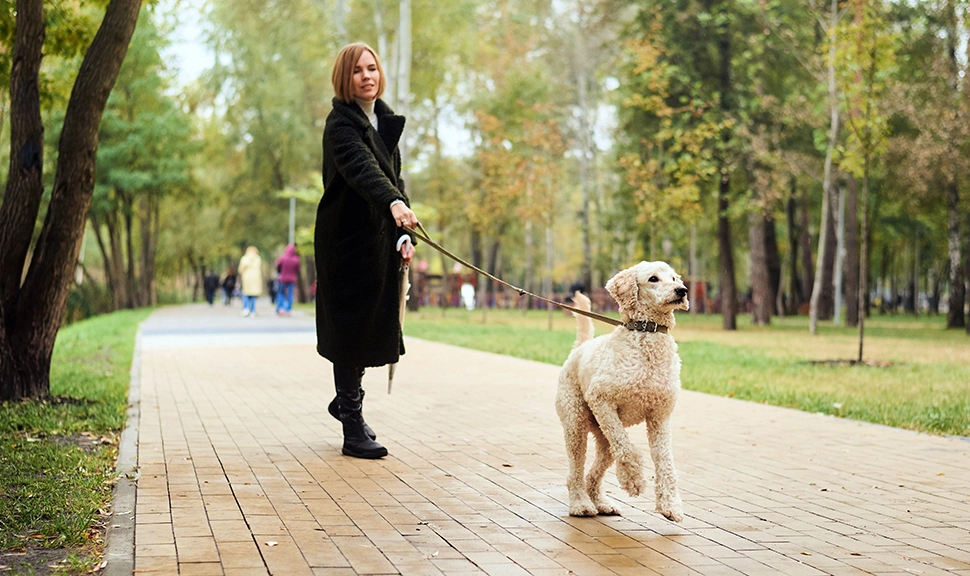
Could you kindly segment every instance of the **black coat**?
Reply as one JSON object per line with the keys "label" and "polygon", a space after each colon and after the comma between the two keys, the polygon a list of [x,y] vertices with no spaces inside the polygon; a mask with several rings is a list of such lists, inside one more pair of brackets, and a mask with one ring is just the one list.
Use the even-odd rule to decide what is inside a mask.
{"label": "black coat", "polygon": [[359,105],[334,99],[333,108],[326,121],[323,139],[323,178],[325,191],[317,210],[314,244],[318,283],[316,295],[316,324],[319,354],[335,363],[359,367],[377,366],[397,362],[404,349],[399,313],[401,259],[394,246],[404,231],[396,226],[389,206],[397,198],[409,204],[400,175],[401,163],[398,145],[405,121],[380,100],[375,103],[379,131],[375,130]]}

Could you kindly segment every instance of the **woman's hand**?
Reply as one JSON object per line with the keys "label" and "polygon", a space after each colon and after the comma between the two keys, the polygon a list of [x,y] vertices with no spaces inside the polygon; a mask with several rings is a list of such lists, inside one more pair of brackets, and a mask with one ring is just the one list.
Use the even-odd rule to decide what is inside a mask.
{"label": "woman's hand", "polygon": [[408,239],[403,242],[400,249],[400,252],[402,259],[404,265],[409,266],[413,257],[415,253],[415,249],[410,240]]}
{"label": "woman's hand", "polygon": [[406,226],[414,230],[418,223],[417,215],[404,203],[400,202],[391,206],[390,208],[395,222],[398,227]]}

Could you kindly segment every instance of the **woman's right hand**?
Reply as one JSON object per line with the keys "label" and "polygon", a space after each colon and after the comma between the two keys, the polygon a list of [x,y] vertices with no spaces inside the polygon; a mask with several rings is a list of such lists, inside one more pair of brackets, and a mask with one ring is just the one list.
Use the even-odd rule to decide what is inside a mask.
{"label": "woman's right hand", "polygon": [[390,207],[395,222],[398,227],[408,226],[406,227],[413,229],[417,226],[418,222],[417,216],[415,214],[404,202],[399,202]]}

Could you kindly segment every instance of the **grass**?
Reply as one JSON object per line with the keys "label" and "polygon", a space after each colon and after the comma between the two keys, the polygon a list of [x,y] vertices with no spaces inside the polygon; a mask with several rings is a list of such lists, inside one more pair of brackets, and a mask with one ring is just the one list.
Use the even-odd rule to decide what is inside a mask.
{"label": "grass", "polygon": [[[864,355],[867,365],[827,364],[819,362],[854,359],[858,352],[858,329],[832,326],[832,322],[822,322],[816,336],[809,335],[807,317],[774,318],[769,327],[751,326],[749,316],[739,316],[738,331],[723,331],[720,316],[678,314],[675,332],[683,362],[682,385],[687,389],[936,434],[970,436],[970,338],[963,331],[945,330],[943,317],[875,316],[867,319]],[[406,317],[406,335],[559,365],[565,360],[574,339],[576,321],[560,312],[554,312],[551,319],[545,311],[488,310],[483,324],[483,312],[458,309],[441,310],[425,308]],[[605,333],[612,328],[597,322],[597,333]]]}
{"label": "grass", "polygon": [[[137,326],[151,311],[145,310],[119,312],[82,321],[64,328],[58,334],[51,366],[51,397],[41,400],[0,403],[0,548],[26,551],[49,549],[64,549],[61,573],[85,573],[86,559],[100,551],[101,522],[109,508],[118,433],[124,424],[131,363]],[[50,555],[40,554],[45,573]],[[36,567],[26,564],[17,569],[33,573]]]}

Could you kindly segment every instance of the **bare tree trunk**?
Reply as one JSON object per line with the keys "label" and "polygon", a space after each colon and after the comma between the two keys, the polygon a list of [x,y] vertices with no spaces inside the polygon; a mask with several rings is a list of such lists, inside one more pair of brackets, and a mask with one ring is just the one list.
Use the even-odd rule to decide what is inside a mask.
{"label": "bare tree trunk", "polygon": [[795,314],[803,299],[798,271],[798,258],[800,246],[796,220],[796,212],[797,208],[796,197],[797,192],[795,179],[791,178],[791,192],[786,204],[786,218],[789,247],[788,258],[789,276],[788,289],[790,293],[784,313],[788,315]]}
{"label": "bare tree trunk", "polygon": [[[553,218],[550,216],[547,221],[545,233],[545,272],[543,282],[543,291],[544,295],[547,299],[554,300],[552,271],[555,263],[554,256],[554,251]],[[547,305],[548,330],[552,330],[552,323],[554,310],[552,305]]]}
{"label": "bare tree trunk", "polygon": [[139,306],[138,297],[136,275],[135,254],[133,230],[133,210],[132,201],[130,196],[125,196],[123,217],[125,225],[125,236],[127,269],[126,272],[126,291],[128,298],[124,305],[125,308],[131,309]]}
{"label": "bare tree trunk", "polygon": [[845,189],[840,185],[838,195],[837,213],[836,220],[836,247],[835,251],[833,281],[832,287],[834,299],[833,314],[833,326],[841,326],[841,320],[843,297],[842,285],[843,281],[845,218]]}
{"label": "bare tree trunk", "polygon": [[590,216],[590,190],[591,184],[589,174],[590,158],[593,152],[591,144],[592,138],[589,116],[587,60],[589,57],[586,52],[585,41],[585,10],[580,2],[577,32],[575,40],[575,56],[577,95],[577,102],[579,110],[579,161],[578,166],[580,186],[582,197],[580,217],[583,257],[581,268],[581,281],[587,291],[592,290],[592,268]]}
{"label": "bare tree trunk", "polygon": [[[43,168],[44,130],[40,109],[39,78],[45,32],[45,18],[42,0],[17,0],[16,5],[17,18],[14,39],[12,67],[10,73],[10,155],[7,181],[0,212],[0,321],[5,329],[12,317],[2,315],[12,313],[16,297],[19,293],[25,264],[43,193],[42,172]],[[31,390],[24,390],[21,396],[32,396]]]}
{"label": "bare tree trunk", "polygon": [[[820,303],[825,284],[824,279],[827,259],[829,226],[831,207],[832,186],[834,177],[833,164],[833,156],[837,142],[839,126],[839,99],[835,76],[836,42],[830,41],[828,64],[828,101],[830,112],[830,129],[824,165],[822,211],[815,279],[810,302],[810,317],[809,326],[811,335],[817,332],[817,323],[820,318]],[[828,30],[830,34],[835,35],[838,18],[838,0],[831,0],[830,15]]]}
{"label": "bare tree trunk", "polygon": [[699,304],[696,300],[697,296],[697,283],[700,277],[698,271],[697,252],[697,231],[696,224],[692,224],[690,230],[689,265],[688,277],[690,283],[689,288],[690,314],[696,317]]}
{"label": "bare tree trunk", "polygon": [[860,260],[859,256],[858,209],[858,183],[854,177],[849,176],[848,185],[848,192],[846,200],[845,239],[846,254],[845,259],[846,325],[853,327],[857,326],[859,319],[859,268]]}
{"label": "bare tree trunk", "polygon": [[811,238],[809,222],[809,214],[807,190],[803,189],[802,191],[800,207],[800,238],[799,243],[801,254],[802,269],[803,273],[801,277],[801,293],[802,299],[799,304],[800,305],[810,301],[814,284],[814,268]]}
{"label": "bare tree trunk", "polygon": [[965,299],[965,284],[964,269],[961,254],[961,234],[959,200],[959,192],[955,181],[947,182],[946,194],[948,221],[947,237],[948,241],[948,253],[950,265],[949,282],[950,286],[949,307],[947,315],[947,328],[961,328],[969,325],[965,321],[964,311]]}
{"label": "bare tree trunk", "polygon": [[[115,282],[113,275],[113,270],[111,264],[111,256],[106,246],[102,237],[101,230],[104,227],[99,218],[93,215],[89,215],[93,232],[104,264],[104,270],[108,289],[113,295]],[[116,309],[112,300],[113,309]]]}
{"label": "bare tree trunk", "polygon": [[[70,96],[60,140],[56,172],[47,213],[23,285],[4,294],[0,315],[0,400],[48,395],[50,388],[50,361],[56,335],[64,315],[67,296],[71,286],[93,190],[99,125],[108,96],[114,84],[136,24],[141,2],[137,0],[112,0],[108,5],[101,25],[84,57]],[[11,254],[10,250],[29,243],[36,213],[30,214],[35,201],[26,190],[5,197],[0,219],[3,238],[0,242],[0,253]],[[39,60],[44,27],[42,11],[34,0],[22,0],[18,5],[14,67]],[[33,140],[33,127],[25,131],[19,127],[11,139],[12,150],[20,151],[18,163],[35,156],[25,163],[29,170],[41,170],[40,149],[31,148],[40,140]],[[39,110],[36,93],[29,90],[11,94],[25,110]],[[0,265],[0,277],[6,278],[7,271],[19,269],[17,252]],[[38,80],[38,68],[25,71],[24,83],[36,84]],[[6,230],[9,222],[29,227]],[[16,40],[22,33],[26,36],[18,45]],[[22,169],[13,164],[11,174]]]}
{"label": "bare tree trunk", "polygon": [[[524,228],[525,259],[524,266],[524,289],[529,292],[534,292],[535,275],[534,254],[535,251],[533,233],[533,222],[530,220],[526,220]],[[524,308],[527,309],[531,306],[531,297],[527,297],[524,301]]]}
{"label": "bare tree trunk", "polygon": [[146,194],[140,200],[141,207],[139,211],[139,229],[141,238],[139,290],[139,300],[142,306],[149,306],[154,304],[156,300],[155,294],[154,271],[158,229],[159,211],[158,202],[155,194]]}
{"label": "bare tree trunk", "polygon": [[[718,215],[718,237],[720,268],[720,289],[722,308],[722,325],[725,330],[736,330],[737,300],[733,252],[729,216],[730,177],[726,163],[723,159],[719,162]],[[731,48],[729,31],[725,20],[719,27],[717,42],[719,53],[719,82],[721,90],[720,109],[725,116],[729,115],[732,109],[733,93],[731,74]],[[722,136],[722,140],[726,145],[730,140],[730,134],[726,131]]]}
{"label": "bare tree trunk", "polygon": [[725,330],[736,330],[737,296],[731,238],[730,223],[727,212],[729,203],[727,197],[729,189],[729,180],[727,174],[722,174],[719,188],[718,201],[719,210],[718,221],[718,237],[720,268],[720,289],[722,316],[722,325]]}
{"label": "bare tree trunk", "polygon": [[779,315],[784,313],[782,307],[777,303],[781,301],[780,297],[782,282],[782,267],[777,238],[777,232],[774,218],[770,212],[763,216],[763,221],[765,244],[765,254],[768,276],[770,309]]}
{"label": "bare tree trunk", "polygon": [[752,312],[752,324],[757,325],[766,325],[770,324],[771,311],[773,303],[771,297],[770,281],[765,250],[765,225],[763,215],[751,211],[748,216],[749,224],[749,244],[751,264]]}
{"label": "bare tree trunk", "polygon": [[106,221],[107,223],[109,244],[111,252],[110,257],[110,263],[106,262],[106,267],[111,267],[114,280],[112,292],[114,310],[125,308],[128,300],[127,281],[123,259],[124,251],[122,247],[121,230],[117,220],[116,212],[112,212],[107,215]]}

